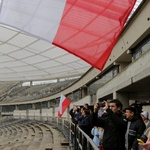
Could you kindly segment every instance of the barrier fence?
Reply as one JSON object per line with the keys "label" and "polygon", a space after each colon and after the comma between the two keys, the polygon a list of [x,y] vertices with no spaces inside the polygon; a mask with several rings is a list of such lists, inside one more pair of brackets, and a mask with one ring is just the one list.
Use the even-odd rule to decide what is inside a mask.
{"label": "barrier fence", "polygon": [[92,139],[83,131],[77,126],[74,126],[76,125],[63,118],[56,118],[50,117],[45,121],[48,123],[52,125],[53,126],[57,127],[60,131],[64,133],[65,136],[69,139],[72,144],[72,147],[76,150],[99,150],[99,149],[94,143]]}

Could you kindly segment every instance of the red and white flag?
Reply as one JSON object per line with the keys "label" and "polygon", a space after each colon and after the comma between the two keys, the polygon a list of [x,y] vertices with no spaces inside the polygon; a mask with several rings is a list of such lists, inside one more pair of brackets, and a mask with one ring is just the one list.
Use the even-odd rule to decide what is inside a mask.
{"label": "red and white flag", "polygon": [[59,106],[58,112],[58,116],[61,117],[68,106],[70,105],[71,101],[63,95],[61,94]]}
{"label": "red and white flag", "polygon": [[0,15],[0,23],[14,27],[22,31],[30,34],[37,37],[48,41],[57,46],[62,48],[67,51],[79,57],[98,69],[102,70],[113,48],[117,41],[119,36],[123,29],[126,21],[136,1],[137,0],[2,0],[1,4]]}

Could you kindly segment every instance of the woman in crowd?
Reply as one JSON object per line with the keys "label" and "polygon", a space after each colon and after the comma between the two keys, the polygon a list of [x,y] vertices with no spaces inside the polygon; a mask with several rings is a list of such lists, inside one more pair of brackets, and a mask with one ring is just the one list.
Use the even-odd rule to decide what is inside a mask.
{"label": "woman in crowd", "polygon": [[149,113],[147,111],[143,111],[141,114],[142,119],[144,122],[146,126],[145,132],[150,126]]}

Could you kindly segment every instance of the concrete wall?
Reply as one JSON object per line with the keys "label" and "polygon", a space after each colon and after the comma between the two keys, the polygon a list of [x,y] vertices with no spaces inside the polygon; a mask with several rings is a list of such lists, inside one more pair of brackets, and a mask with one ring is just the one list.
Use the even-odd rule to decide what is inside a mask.
{"label": "concrete wall", "polygon": [[25,110],[14,110],[13,114],[14,118],[26,118],[27,116],[27,111]]}
{"label": "concrete wall", "polygon": [[[24,118],[28,117],[30,119],[39,119],[39,117],[44,118],[44,120],[47,120],[48,117],[58,117],[58,108],[60,107],[56,107],[54,108],[50,108],[48,109],[44,108],[40,110],[41,109],[33,110],[16,110],[13,112],[13,116],[16,118]],[[90,100],[91,100],[90,96],[86,96],[85,98],[81,99],[81,100],[76,102],[72,102],[68,108],[67,108],[62,116],[63,117],[68,118],[69,120],[70,116],[68,113],[71,108],[75,105],[84,105],[82,104],[86,103],[90,104]]]}
{"label": "concrete wall", "polygon": [[80,101],[72,102],[70,105],[70,109],[74,107],[72,106],[79,106],[77,105],[83,106],[85,104],[83,103],[88,103],[90,106],[91,102],[91,97],[89,95],[85,97],[79,100]]}
{"label": "concrete wall", "polygon": [[142,56],[137,60],[129,65],[128,67],[124,68],[125,69],[114,78],[111,80],[97,91],[97,99],[103,97],[104,97],[113,93],[114,97],[112,98],[116,98],[115,93],[116,92],[124,88],[136,83],[137,82],[149,76],[150,76],[150,50],[149,50]]}

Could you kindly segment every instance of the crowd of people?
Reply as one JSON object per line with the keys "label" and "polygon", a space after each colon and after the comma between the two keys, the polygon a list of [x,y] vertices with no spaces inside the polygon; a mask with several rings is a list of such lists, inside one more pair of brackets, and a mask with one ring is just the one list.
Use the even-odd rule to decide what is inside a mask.
{"label": "crowd of people", "polygon": [[[100,102],[96,102],[94,106],[90,106],[86,103],[82,106],[84,107],[79,106],[75,106],[71,109],[69,113],[70,113],[72,121],[75,125],[81,128],[89,137],[93,139],[93,141],[100,150],[150,150],[150,124],[149,115],[147,111],[143,111],[138,109],[139,108],[135,106],[137,105],[132,105],[122,110],[123,106],[121,102],[121,101],[117,99],[114,99],[108,102],[106,101],[108,100],[103,100],[103,102],[99,103]],[[142,141],[142,143],[140,142],[138,141]]]}

